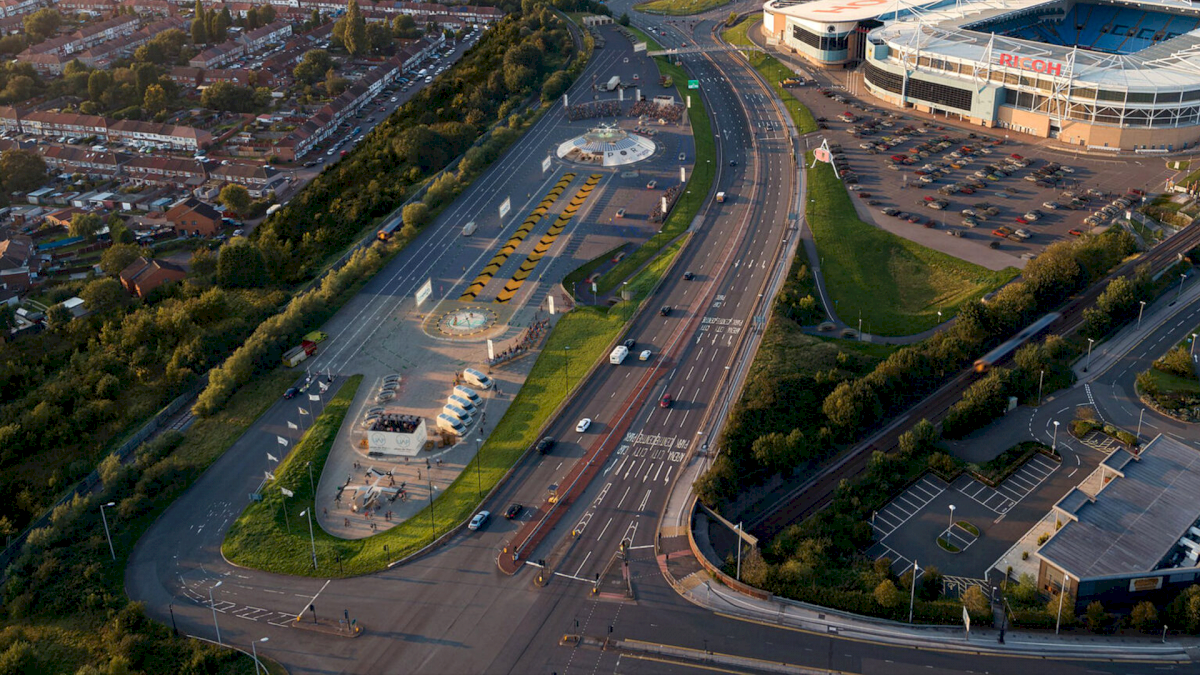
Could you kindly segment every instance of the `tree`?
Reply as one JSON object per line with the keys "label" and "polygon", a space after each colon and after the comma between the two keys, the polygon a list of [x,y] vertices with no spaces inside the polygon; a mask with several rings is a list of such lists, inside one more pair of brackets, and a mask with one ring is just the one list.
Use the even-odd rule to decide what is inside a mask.
{"label": "tree", "polygon": [[161,85],[153,84],[146,88],[143,102],[143,106],[150,114],[156,114],[166,110],[168,103],[167,95],[165,90]]}
{"label": "tree", "polygon": [[0,38],[0,54],[16,54],[24,50],[27,45],[25,38],[20,35],[9,35]]}
{"label": "tree", "polygon": [[[736,11],[731,11],[726,21],[726,26],[733,26],[737,21],[737,16],[738,16]],[[623,25],[628,25],[627,23]]]}
{"label": "tree", "polygon": [[65,327],[73,318],[71,311],[66,308],[63,304],[59,303],[54,305],[49,308],[46,315],[49,325],[53,328]]}
{"label": "tree", "polygon": [[351,55],[356,56],[364,54],[368,51],[370,46],[368,41],[365,20],[356,0],[348,0],[346,15],[338,22],[343,25],[342,32],[342,43]]}
{"label": "tree", "polygon": [[216,14],[214,20],[214,29],[212,38],[214,42],[220,43],[226,41],[227,37],[227,30],[233,21],[227,5],[222,10],[222,11]]}
{"label": "tree", "polygon": [[411,15],[403,14],[397,16],[393,19],[392,26],[393,35],[398,38],[407,39],[412,39],[420,36],[420,29]]}
{"label": "tree", "polygon": [[1085,611],[1085,617],[1088,629],[1094,633],[1101,633],[1106,631],[1109,625],[1110,617],[1099,600],[1089,603]]}
{"label": "tree", "polygon": [[0,156],[0,184],[5,192],[27,192],[35,189],[44,183],[46,179],[46,165],[41,155],[33,151],[14,149],[5,150]]}
{"label": "tree", "polygon": [[231,112],[247,112],[253,108],[254,104],[253,92],[248,88],[235,85],[229,82],[217,82],[205,89],[201,97],[202,106],[216,110]]}
{"label": "tree", "polygon": [[142,254],[142,249],[132,244],[123,243],[115,244],[107,249],[101,254],[100,263],[101,270],[106,274],[116,276]]}
{"label": "tree", "polygon": [[982,589],[976,585],[971,585],[964,593],[962,597],[964,606],[966,607],[969,613],[978,615],[986,613],[990,606],[989,600],[983,593]]}
{"label": "tree", "polygon": [[193,276],[204,277],[214,274],[217,268],[217,257],[213,252],[206,248],[200,248],[193,252],[190,262],[190,269]]}
{"label": "tree", "polygon": [[1154,603],[1147,601],[1143,601],[1134,607],[1131,614],[1131,622],[1134,627],[1144,632],[1149,632],[1156,631],[1160,625],[1158,621],[1158,613]]}
{"label": "tree", "polygon": [[200,0],[196,0],[194,8],[194,17],[191,26],[191,35],[193,44],[198,45],[208,44],[209,38],[207,28],[207,17]]}
{"label": "tree", "polygon": [[318,9],[314,7],[306,26],[308,30],[312,30],[320,26],[323,22]]}
{"label": "tree", "polygon": [[347,79],[337,75],[335,70],[331,69],[327,73],[324,85],[326,92],[331,98],[335,98],[345,91],[349,87],[350,83]]}
{"label": "tree", "polygon": [[627,12],[623,12],[617,21],[620,25],[628,27],[631,21],[629,16]]}
{"label": "tree", "polygon": [[37,11],[23,18],[23,24],[30,43],[35,44],[43,41],[53,35],[62,24],[62,16],[57,10],[46,8]]}
{"label": "tree", "polygon": [[571,82],[570,77],[566,71],[561,70],[552,74],[543,84],[541,97],[544,102],[550,102],[559,98],[569,87]]}
{"label": "tree", "polygon": [[428,223],[429,215],[429,209],[427,205],[422,202],[417,202],[404,206],[402,213],[402,219],[405,227],[418,231]]}
{"label": "tree", "polygon": [[113,212],[107,220],[107,225],[109,229],[109,236],[111,241],[115,244],[132,244],[135,240],[135,236],[118,213]]}
{"label": "tree", "polygon": [[87,213],[77,213],[72,217],[69,228],[69,234],[74,237],[82,237],[90,241],[94,238],[104,223],[97,214],[89,212]]}
{"label": "tree", "polygon": [[875,601],[881,606],[885,608],[893,608],[900,604],[902,596],[895,584],[891,579],[884,579],[875,588],[873,594]]}
{"label": "tree", "polygon": [[94,70],[89,74],[88,85],[88,93],[91,100],[99,102],[113,84],[113,79],[109,72],[104,70]]}
{"label": "tree", "polygon": [[268,276],[264,259],[260,250],[250,240],[238,237],[223,246],[219,249],[216,273],[218,285],[224,288],[260,288],[268,282]]}
{"label": "tree", "polygon": [[322,49],[314,49],[306,52],[301,60],[293,70],[293,74],[296,79],[310,85],[320,80],[333,66],[333,62],[327,51]]}
{"label": "tree", "polygon": [[113,278],[107,277],[101,277],[89,282],[80,293],[80,297],[85,300],[86,307],[93,312],[102,312],[121,305],[127,296],[120,282]]}
{"label": "tree", "polygon": [[878,419],[881,412],[879,401],[871,387],[861,379],[842,383],[825,399],[822,407],[823,411],[832,423],[847,433],[860,429],[866,422]]}
{"label": "tree", "polygon": [[27,100],[32,97],[37,87],[37,81],[33,78],[27,75],[17,75],[9,78],[7,83],[4,88],[0,92],[0,102],[11,103],[15,103]]}
{"label": "tree", "polygon": [[251,198],[247,189],[240,185],[231,183],[223,187],[218,197],[218,202],[240,215],[248,212],[251,204]]}
{"label": "tree", "polygon": [[1200,584],[1193,584],[1182,591],[1169,603],[1165,611],[1165,623],[1192,634],[1200,632]]}

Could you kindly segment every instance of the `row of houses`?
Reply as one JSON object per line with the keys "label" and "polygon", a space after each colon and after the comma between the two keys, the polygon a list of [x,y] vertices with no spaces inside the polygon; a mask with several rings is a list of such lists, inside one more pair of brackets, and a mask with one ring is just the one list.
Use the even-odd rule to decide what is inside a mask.
{"label": "row of houses", "polygon": [[108,36],[105,40],[97,42],[93,39],[82,40],[79,36],[86,28],[72,35],[51,39],[27,49],[16,56],[17,60],[31,65],[42,75],[60,75],[67,64],[77,59],[91,68],[107,68],[114,60],[131,57],[137,48],[147,43],[156,35],[167,30],[188,28],[188,20],[178,17],[171,17],[137,30],[138,18],[125,15],[91,27],[98,28],[105,24],[112,23],[100,34]]}
{"label": "row of houses", "polygon": [[199,88],[206,87],[219,82],[226,82],[245,87],[273,86],[276,78],[267,70],[256,70],[243,68],[225,69],[207,69],[187,66],[183,67],[178,66],[172,68],[168,75],[169,79],[183,87],[192,88]]}
{"label": "row of houses", "polygon": [[82,51],[124,35],[129,35],[136,31],[140,24],[140,17],[121,14],[109,19],[86,25],[73,33],[47,39],[24,50],[19,56],[31,54],[58,54],[67,55]]}
{"label": "row of houses", "polygon": [[265,196],[283,187],[285,176],[269,165],[233,163],[223,164],[213,161],[201,161],[195,159],[92,150],[70,145],[42,145],[40,150],[47,165],[60,174],[81,174],[93,179],[121,179],[133,185],[167,185],[189,188],[197,188],[211,181],[243,185],[256,197]]}
{"label": "row of houses", "polygon": [[267,26],[232,37],[223,43],[209,48],[189,60],[189,66],[204,69],[218,68],[259,50],[269,44],[283,42],[292,35],[292,25],[289,21],[279,20]]}
{"label": "row of houses", "polygon": [[[407,52],[402,52],[367,73],[339,96],[324,106],[307,120],[274,145],[271,151],[283,161],[295,161],[303,157],[335,132],[339,125],[353,116],[401,74],[406,69],[406,61],[416,58]],[[445,36],[439,36],[443,41]]]}
{"label": "row of houses", "polygon": [[50,4],[45,0],[0,0],[0,17],[17,16],[31,13]]}
{"label": "row of houses", "polygon": [[208,131],[191,127],[136,120],[111,120],[100,116],[44,111],[22,112],[12,107],[0,107],[0,131],[44,137],[69,137],[73,138],[98,137],[113,143],[124,143],[156,146],[178,150],[196,151],[207,147],[213,142],[213,135]]}

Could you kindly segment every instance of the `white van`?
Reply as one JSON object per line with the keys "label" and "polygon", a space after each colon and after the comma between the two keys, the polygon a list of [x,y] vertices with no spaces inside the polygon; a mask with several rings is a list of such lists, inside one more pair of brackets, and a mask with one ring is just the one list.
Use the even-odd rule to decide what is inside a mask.
{"label": "white van", "polygon": [[620,365],[625,359],[628,356],[629,352],[628,348],[623,345],[617,345],[610,354],[610,363],[616,365]]}
{"label": "white van", "polygon": [[485,390],[491,389],[494,383],[490,377],[475,369],[468,368],[463,371],[463,378],[467,383]]}
{"label": "white van", "polygon": [[481,401],[481,397],[473,390],[468,387],[461,385],[456,385],[453,390],[452,395],[464,398],[475,404],[479,404]]}
{"label": "white van", "polygon": [[476,407],[474,403],[463,397],[451,394],[447,400],[447,405],[455,405],[473,415],[476,411]]}
{"label": "white van", "polygon": [[437,418],[437,425],[439,429],[461,436],[466,433],[466,428],[460,421],[446,414],[440,414]]}
{"label": "white van", "polygon": [[464,226],[462,233],[463,236],[470,236],[475,233],[477,226],[475,221],[471,221]]}
{"label": "white van", "polygon": [[464,423],[469,423],[472,415],[456,405],[450,404],[446,404],[443,408],[442,413],[458,419]]}

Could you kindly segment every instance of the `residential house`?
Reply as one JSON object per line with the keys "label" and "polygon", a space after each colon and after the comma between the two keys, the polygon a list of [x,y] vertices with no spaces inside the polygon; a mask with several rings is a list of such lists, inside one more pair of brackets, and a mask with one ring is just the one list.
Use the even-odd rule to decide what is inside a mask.
{"label": "residential house", "polygon": [[194,159],[189,159],[148,155],[137,155],[130,158],[124,165],[124,173],[134,184],[171,185],[183,187],[201,185],[208,177],[204,163]]}
{"label": "residential house", "polygon": [[122,286],[130,293],[144,299],[149,293],[168,281],[180,281],[186,278],[187,274],[186,270],[180,266],[166,261],[151,260],[144,257],[140,257],[120,272],[119,276]]}
{"label": "residential house", "polygon": [[69,145],[59,145],[43,144],[40,148],[44,160],[48,166],[60,173],[83,174],[91,178],[103,179],[116,177],[121,171],[122,167],[129,159],[129,155],[109,151],[95,152],[85,148]]}
{"label": "residential house", "polygon": [[267,165],[251,165],[232,163],[227,165],[219,166],[211,172],[211,177],[216,180],[245,186],[252,195],[259,198],[279,191],[286,183],[284,175],[271,166]]}
{"label": "residential house", "polygon": [[49,4],[46,0],[0,0],[0,16],[16,16],[31,13]]}
{"label": "residential house", "polygon": [[177,235],[190,235],[213,236],[219,232],[221,225],[221,214],[212,206],[193,198],[188,198],[173,205],[171,209],[167,211],[164,217],[176,231]]}
{"label": "residential house", "polygon": [[212,143],[213,137],[208,131],[189,127],[134,120],[120,120],[108,124],[108,137],[110,141],[136,144],[145,143],[176,149],[194,151],[206,148]]}

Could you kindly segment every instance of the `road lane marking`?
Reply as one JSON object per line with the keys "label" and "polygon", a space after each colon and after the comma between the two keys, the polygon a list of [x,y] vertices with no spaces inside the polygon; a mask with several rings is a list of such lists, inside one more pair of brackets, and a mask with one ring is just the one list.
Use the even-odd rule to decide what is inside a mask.
{"label": "road lane marking", "polygon": [[623,503],[624,500],[627,496],[631,488],[632,487],[627,487],[626,491],[623,495],[621,499],[617,504],[617,508],[620,508]]}
{"label": "road lane marking", "polygon": [[611,523],[613,519],[610,517],[601,532],[597,538],[597,542],[602,538],[608,527]]}

